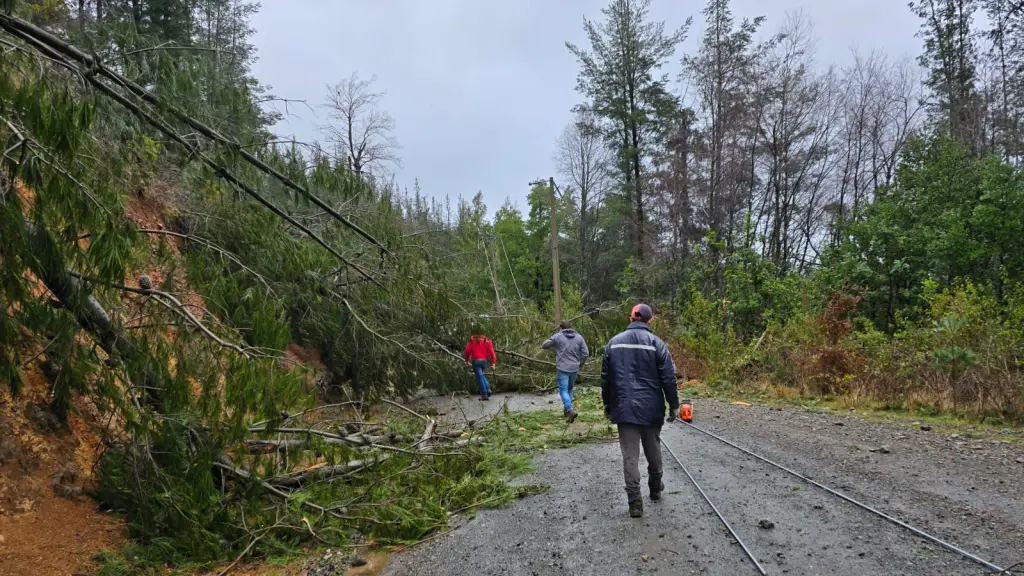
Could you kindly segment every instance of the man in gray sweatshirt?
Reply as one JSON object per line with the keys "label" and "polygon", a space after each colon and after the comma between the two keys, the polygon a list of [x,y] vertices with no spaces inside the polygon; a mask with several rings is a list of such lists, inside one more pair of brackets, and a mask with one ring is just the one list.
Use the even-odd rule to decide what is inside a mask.
{"label": "man in gray sweatshirt", "polygon": [[554,349],[558,388],[563,404],[564,414],[568,423],[572,423],[577,415],[572,403],[574,384],[579,372],[589,355],[589,350],[582,336],[572,329],[570,322],[562,320],[560,324],[560,331],[542,344],[543,349]]}

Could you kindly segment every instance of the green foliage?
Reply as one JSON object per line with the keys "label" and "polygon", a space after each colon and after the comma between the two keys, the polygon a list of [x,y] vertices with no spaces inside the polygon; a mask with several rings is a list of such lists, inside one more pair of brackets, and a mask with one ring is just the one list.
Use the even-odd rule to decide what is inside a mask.
{"label": "green foliage", "polygon": [[727,322],[734,326],[741,341],[745,341],[757,336],[773,323],[783,325],[796,314],[802,304],[802,298],[808,287],[808,282],[796,275],[780,277],[773,263],[748,247],[740,247],[729,254],[726,260],[725,275],[725,292],[727,296]]}
{"label": "green foliage", "polygon": [[[550,183],[533,186],[523,213],[508,201],[490,220],[482,194],[452,203],[399,193],[392,183],[361,180],[320,150],[268,143],[274,116],[259,105],[271,96],[250,76],[253,3],[239,0],[106,2],[104,14],[72,14],[64,2],[0,2],[0,10],[13,11],[73,41],[152,93],[161,103],[141,106],[167,126],[159,131],[51,61],[5,48],[0,67],[0,238],[0,377],[18,394],[25,362],[40,362],[49,380],[53,411],[63,420],[86,400],[118,424],[98,465],[96,497],[105,508],[126,515],[137,549],[107,562],[106,573],[161,572],[155,564],[212,563],[243,551],[259,529],[270,529],[251,550],[258,555],[286,554],[307,543],[310,530],[330,545],[345,545],[355,532],[389,543],[412,542],[446,526],[451,513],[504,503],[522,493],[505,482],[525,469],[529,452],[611,435],[593,389],[579,396],[580,424],[567,428],[556,411],[499,415],[471,443],[443,455],[402,452],[334,482],[311,482],[271,495],[261,481],[312,464],[303,457],[250,454],[244,443],[324,397],[359,401],[471,386],[461,355],[468,334],[484,332],[496,341],[502,371],[493,378],[496,389],[550,387],[550,366],[530,358],[553,322]],[[578,82],[619,162],[618,181],[593,210],[596,246],[581,249],[572,190],[557,197],[564,316],[573,317],[594,351],[627,322],[623,308],[588,314],[584,306],[608,298],[627,305],[642,297],[658,308],[658,322],[690,375],[706,376],[719,389],[759,385],[848,397],[861,394],[900,408],[947,409],[1014,422],[1024,415],[1020,364],[1024,349],[1024,261],[1017,244],[1024,233],[1024,194],[1020,169],[996,156],[978,157],[959,133],[913,140],[901,154],[893,183],[875,190],[869,207],[848,222],[838,206],[836,243],[815,262],[799,263],[781,247],[802,223],[775,218],[772,231],[749,215],[742,236],[720,233],[723,215],[741,222],[741,203],[700,216],[700,172],[676,181],[656,173],[670,135],[686,148],[703,134],[675,134],[681,111],[657,70],[681,39],[686,27],[667,35],[641,2],[611,4],[606,24],[585,23],[590,50],[571,49],[583,66]],[[724,45],[708,35],[701,58],[686,61],[692,72],[717,52],[739,67],[746,66],[758,20],[735,27],[726,2],[714,1],[705,14],[727,32]],[[167,230],[138,232],[125,215],[129,199],[152,200],[154,191],[172,217]],[[218,128],[231,143],[199,141],[185,149],[167,138],[166,129],[193,135],[180,113]],[[386,243],[388,251],[372,247],[295,189],[307,189]],[[326,383],[284,366],[284,350],[301,345],[326,368]],[[349,461],[366,451],[317,439],[309,443],[328,465]],[[227,182],[228,172],[310,231],[304,235]],[[690,222],[659,223],[660,195],[675,195]],[[242,148],[296,183],[291,187],[241,159]],[[388,429],[408,436],[423,430],[417,420],[388,417]],[[158,292],[140,292],[138,274],[156,268],[162,272]],[[707,160],[697,147],[681,154],[697,170]],[[588,273],[572,259],[585,251],[596,256]],[[310,504],[330,504],[335,514],[310,514]],[[667,234],[681,262],[666,264]],[[724,87],[740,109],[742,85]],[[345,263],[309,238],[311,234],[343,256]]]}
{"label": "green foliage", "polygon": [[[803,393],[872,398],[897,409],[949,410],[1005,420],[1021,420],[1024,382],[1019,366],[1024,353],[1020,252],[1009,239],[1022,234],[1024,191],[1020,170],[996,157],[977,157],[952,140],[938,136],[912,142],[905,151],[892,186],[879,189],[860,220],[848,224],[846,240],[823,254],[824,266],[809,277],[781,273],[748,246],[724,250],[722,298],[714,290],[715,249],[699,250],[679,308],[680,340],[688,354],[703,364],[703,376],[760,386],[799,388]],[[856,302],[847,321],[836,306],[845,301]],[[709,238],[709,247],[724,249]]]}
{"label": "green foliage", "polygon": [[850,239],[828,258],[829,266],[824,272],[836,285],[843,283],[866,287],[865,313],[881,327],[891,330],[896,326],[898,312],[909,310],[919,302],[925,281],[931,280],[947,286],[956,278],[969,278],[976,281],[998,284],[1024,279],[1024,260],[1010,239],[1024,233],[1024,186],[1019,173],[1011,166],[994,157],[977,159],[956,143],[937,137],[912,142],[908,147],[893,187],[879,190],[876,202],[870,206],[864,219],[850,226]]}
{"label": "green foliage", "polygon": [[[575,284],[567,283],[563,283],[561,287],[562,309],[562,314],[563,318],[574,318],[584,313],[584,304],[582,295],[579,289]],[[552,309],[550,312],[546,311],[545,317],[550,318],[554,318],[554,313]]]}
{"label": "green foliage", "polygon": [[[99,282],[121,282],[126,266],[132,263],[137,239],[124,227],[117,173],[123,166],[118,148],[107,150],[90,137],[96,118],[96,100],[75,93],[64,84],[48,76],[39,63],[18,53],[9,53],[0,64],[0,114],[10,122],[0,128],[0,140],[11,153],[5,155],[0,166],[0,188],[5,202],[0,203],[0,235],[6,239],[0,249],[0,302],[5,303],[0,335],[5,351],[0,356],[0,368],[12,392],[19,392],[21,362],[42,359],[52,385],[52,409],[62,421],[71,409],[72,395],[98,393],[100,404],[114,400],[99,393],[106,388],[104,379],[95,376],[100,363],[94,351],[74,340],[79,326],[75,317],[40,300],[32,293],[34,279],[51,277],[54,271],[75,270]],[[44,334],[47,338],[45,357],[34,351],[22,358],[25,347]],[[102,156],[109,160],[101,167],[85,166],[78,158]],[[96,231],[85,248],[78,242],[82,230]],[[40,78],[36,82],[21,81],[25,78]],[[57,294],[69,299],[71,294]]]}
{"label": "green foliage", "polygon": [[[530,456],[537,450],[566,447],[614,435],[614,430],[600,414],[599,390],[583,389],[578,393],[581,417],[596,420],[585,428],[579,425],[569,429],[559,411],[551,410],[523,413],[501,413],[476,431],[467,432],[464,445],[449,449],[442,443],[423,456],[399,452],[368,469],[347,475],[344,482],[316,482],[290,493],[286,508],[298,518],[304,518],[319,536],[321,545],[342,546],[356,533],[385,545],[414,543],[447,526],[453,514],[470,514],[480,507],[499,507],[517,498],[547,490],[546,486],[511,486],[509,480],[530,470]],[[218,532],[227,551],[201,556],[192,551],[184,555],[179,543],[171,539],[159,539],[144,548],[130,547],[119,554],[106,554],[102,574],[163,574],[167,565],[207,567],[212,563],[195,560],[228,558],[249,543],[246,533],[236,530],[243,513],[249,526],[273,526],[271,514],[282,515],[284,509],[269,510],[251,505],[261,488],[240,483],[220,501],[219,515],[204,520],[223,527]],[[287,526],[269,532],[255,547],[256,556],[289,554],[304,542],[305,527],[300,530]],[[388,426],[394,433],[419,434],[423,422],[413,418],[388,416]],[[301,506],[309,502],[337,502],[343,518],[312,514]],[[195,503],[165,500],[165,506],[189,506]],[[349,458],[355,451],[330,454],[331,458]]]}
{"label": "green foliage", "polygon": [[731,353],[731,349],[737,342],[733,328],[726,324],[721,303],[707,298],[698,290],[692,287],[688,294],[684,295],[679,314],[679,338],[688,351],[712,365],[720,364]]}
{"label": "green foliage", "polygon": [[[125,217],[125,202],[157,172],[186,163],[136,124],[136,119],[79,85],[60,67],[23,51],[6,50],[0,65],[0,136],[5,155],[0,166],[0,237],[0,299],[6,312],[0,325],[0,367],[11,390],[18,393],[22,362],[39,362],[51,388],[51,410],[62,420],[83,401],[95,406],[115,424],[97,470],[97,498],[105,508],[126,514],[132,535],[167,562],[182,558],[221,558],[245,534],[241,518],[268,519],[262,505],[266,495],[255,491],[225,493],[215,462],[248,435],[248,421],[276,417],[283,411],[304,405],[302,376],[279,367],[276,355],[288,342],[283,312],[262,300],[241,296],[245,306],[221,306],[218,318],[175,306],[167,295],[138,295],[122,288],[131,272],[151,266],[149,246]],[[237,122],[225,123],[258,136],[263,117],[246,89],[233,92],[212,88],[208,81],[217,70],[200,66],[184,51],[177,60],[166,51],[152,50],[124,67],[128,76],[145,76],[157,93],[197,90],[221,98],[244,96],[233,109],[225,99],[210,105]],[[124,34],[113,15],[94,32],[107,41],[106,48],[138,48],[134,34]],[[241,341],[239,332],[224,324],[235,320],[249,329],[241,331],[255,347],[246,358],[216,345],[208,333],[226,342]],[[158,289],[174,292],[176,259],[165,252],[157,255],[168,276]],[[238,286],[221,277],[210,301],[222,305]],[[215,175],[187,166],[186,173],[205,189],[216,186]],[[206,270],[225,261],[224,253],[206,254]],[[196,315],[207,325],[205,333],[196,329]]]}

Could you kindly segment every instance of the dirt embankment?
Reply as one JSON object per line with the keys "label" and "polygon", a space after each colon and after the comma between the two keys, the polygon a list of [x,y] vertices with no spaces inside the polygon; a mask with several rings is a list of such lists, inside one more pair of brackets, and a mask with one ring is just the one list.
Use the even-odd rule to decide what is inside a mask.
{"label": "dirt embankment", "polygon": [[99,513],[94,502],[81,492],[91,482],[93,465],[99,452],[98,417],[86,407],[71,416],[66,427],[60,425],[48,410],[49,384],[37,366],[29,365],[23,371],[24,389],[14,399],[5,385],[0,387],[0,576],[28,575],[65,576],[90,567],[92,557],[100,550],[114,548],[125,539],[121,519]]}
{"label": "dirt embankment", "polygon": [[[0,576],[66,576],[77,573],[92,574],[96,571],[94,557],[102,550],[114,550],[126,541],[125,526],[120,518],[100,513],[94,501],[83,494],[93,483],[93,471],[100,452],[102,434],[117,421],[100,416],[86,399],[75,398],[75,410],[66,425],[61,425],[48,409],[51,398],[50,383],[40,368],[46,357],[46,341],[26,343],[20,357],[27,359],[22,368],[23,388],[14,398],[5,383],[0,383]],[[144,234],[150,246],[150,259],[137,269],[127,272],[124,283],[134,287],[144,275],[157,288],[163,283],[167,272],[153,256],[159,244],[176,256],[182,255],[182,238],[166,233],[164,194],[158,191],[144,196],[132,196],[126,200],[126,215]],[[180,275],[175,278],[176,296],[195,317],[209,322],[203,298],[191,289]],[[313,373],[324,371],[316,352],[292,345],[281,355],[284,366],[307,365]],[[144,323],[146,316],[129,307],[125,310],[128,326]],[[36,296],[45,297],[46,288],[37,282],[33,289]],[[18,189],[28,202],[33,199],[30,190]],[[312,374],[309,378],[309,389],[314,386]],[[85,236],[81,242],[84,248],[89,240]]]}
{"label": "dirt embankment", "polygon": [[[75,408],[63,426],[49,410],[51,385],[41,367],[46,358],[46,341],[28,342],[20,354],[25,361],[21,368],[22,390],[14,397],[5,383],[0,383],[0,575],[66,576],[76,573],[94,573],[94,556],[101,551],[116,549],[126,538],[122,519],[98,512],[95,502],[83,493],[92,485],[95,464],[100,453],[102,435],[112,422],[110,418],[101,416],[87,399],[75,398]],[[163,230],[163,207],[157,198],[130,198],[126,207],[129,218],[141,229]],[[148,275],[156,285],[163,279],[163,271],[154,264],[134,272],[137,276]],[[188,293],[184,300],[198,316],[202,316],[202,300]],[[175,253],[180,248],[174,238],[161,237]],[[47,290],[38,282],[32,292],[43,298]]]}

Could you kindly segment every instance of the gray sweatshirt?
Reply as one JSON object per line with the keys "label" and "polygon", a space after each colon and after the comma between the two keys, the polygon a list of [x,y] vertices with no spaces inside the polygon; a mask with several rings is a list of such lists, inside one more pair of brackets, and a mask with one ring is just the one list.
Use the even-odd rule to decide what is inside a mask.
{"label": "gray sweatshirt", "polygon": [[579,371],[589,356],[589,350],[582,336],[572,329],[566,329],[557,333],[541,345],[544,350],[554,348],[556,368],[560,371],[573,373]]}

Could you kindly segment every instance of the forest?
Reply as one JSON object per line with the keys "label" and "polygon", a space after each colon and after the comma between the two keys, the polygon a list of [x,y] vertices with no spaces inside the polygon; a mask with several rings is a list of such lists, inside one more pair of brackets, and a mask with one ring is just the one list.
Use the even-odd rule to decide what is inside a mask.
{"label": "forest", "polygon": [[[248,0],[0,0],[0,367],[7,400],[25,393],[30,371],[46,376],[45,410],[61,425],[86,416],[104,431],[92,492],[102,508],[125,515],[134,541],[155,563],[222,562],[240,556],[282,554],[302,546],[341,545],[363,535],[394,543],[416,541],[443,527],[451,511],[505,502],[519,495],[504,479],[523,464],[514,439],[493,426],[490,450],[470,441],[382,445],[364,428],[359,445],[342,433],[288,436],[304,415],[327,405],[378,406],[425,391],[461,394],[472,385],[460,353],[469,333],[493,334],[502,363],[494,381],[500,391],[550,389],[554,367],[537,346],[555,328],[552,207],[556,221],[562,317],[573,320],[594,351],[623,326],[627,307],[642,300],[655,309],[654,330],[671,346],[683,390],[691,394],[823,400],[845,406],[954,417],[999,425],[1024,423],[1024,180],[1019,166],[1024,138],[1024,3],[1017,0],[914,0],[923,50],[916,60],[901,60],[881,52],[859,53],[842,65],[819,61],[812,22],[798,13],[774,23],[756,14],[734,15],[728,0],[710,0],[690,22],[658,22],[648,14],[652,0],[615,0],[583,21],[587,42],[564,47],[578,61],[578,104],[553,150],[555,177],[535,182],[522,209],[510,200],[491,214],[482,197],[454,198],[396,181],[394,123],[373,80],[347,76],[325,94],[331,123],[320,142],[300,142],[273,134],[282,101],[253,75],[252,16],[260,6]],[[313,451],[349,482],[310,482],[305,457],[280,455],[285,442],[296,451]],[[399,411],[387,425],[391,437],[421,437],[423,416]],[[680,45],[691,33],[700,39],[695,51],[681,54]],[[663,72],[672,62],[682,66],[680,79]]]}

